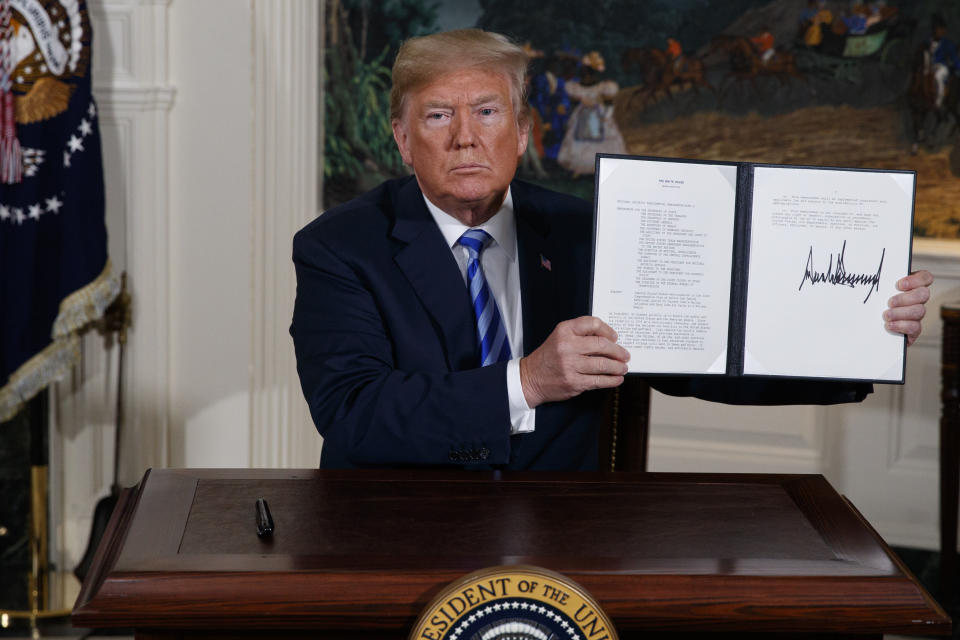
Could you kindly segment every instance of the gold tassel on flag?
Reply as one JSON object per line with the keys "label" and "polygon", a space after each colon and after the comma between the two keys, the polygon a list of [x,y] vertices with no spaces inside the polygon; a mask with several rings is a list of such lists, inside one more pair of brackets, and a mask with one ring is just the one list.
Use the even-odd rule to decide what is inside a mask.
{"label": "gold tassel on flag", "polygon": [[15,31],[11,19],[11,11],[10,0],[0,0],[0,32],[2,39],[0,46],[0,114],[0,181],[6,184],[14,184],[22,181],[22,154],[20,145],[16,136],[14,96],[12,90],[12,76],[14,67],[13,50]]}

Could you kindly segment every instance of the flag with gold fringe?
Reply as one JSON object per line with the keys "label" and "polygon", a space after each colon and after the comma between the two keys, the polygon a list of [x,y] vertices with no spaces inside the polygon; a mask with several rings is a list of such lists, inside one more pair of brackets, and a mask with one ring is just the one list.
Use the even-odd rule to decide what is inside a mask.
{"label": "flag with gold fringe", "polygon": [[68,372],[79,356],[79,331],[100,317],[119,291],[119,277],[110,271],[104,213],[104,194],[98,110],[91,92],[91,26],[85,0],[0,0],[0,324],[0,422],[13,416],[26,401]]}

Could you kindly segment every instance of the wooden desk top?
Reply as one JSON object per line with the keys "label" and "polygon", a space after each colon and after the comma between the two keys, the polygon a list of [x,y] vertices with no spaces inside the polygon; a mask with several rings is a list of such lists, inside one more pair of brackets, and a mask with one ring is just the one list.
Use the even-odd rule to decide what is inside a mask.
{"label": "wooden desk top", "polygon": [[[587,588],[622,629],[949,634],[951,621],[895,557],[860,514],[819,475],[582,474],[272,470],[149,470],[137,488],[124,492],[73,612],[74,624],[87,627],[372,629],[404,631],[441,587],[475,569],[502,564],[533,564],[563,573]],[[267,500],[275,522],[274,536],[265,542],[256,536],[254,503],[259,496]]]}

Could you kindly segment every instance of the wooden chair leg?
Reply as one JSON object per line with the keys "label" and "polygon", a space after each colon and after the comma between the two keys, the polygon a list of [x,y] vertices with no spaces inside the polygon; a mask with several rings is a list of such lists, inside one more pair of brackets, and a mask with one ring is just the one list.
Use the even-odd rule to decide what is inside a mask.
{"label": "wooden chair leg", "polygon": [[642,472],[647,470],[649,427],[650,389],[645,379],[630,375],[622,385],[608,396],[600,431],[600,471],[619,471]]}
{"label": "wooden chair leg", "polygon": [[940,528],[941,547],[940,568],[940,600],[948,607],[956,597],[958,504],[960,497],[960,305],[945,305],[940,309],[943,326],[941,371],[942,377],[940,435]]}
{"label": "wooden chair leg", "polygon": [[958,507],[960,478],[958,474],[957,424],[947,424],[947,420],[940,420],[940,538],[941,545],[940,568],[940,600],[946,607],[954,600],[956,588]]}

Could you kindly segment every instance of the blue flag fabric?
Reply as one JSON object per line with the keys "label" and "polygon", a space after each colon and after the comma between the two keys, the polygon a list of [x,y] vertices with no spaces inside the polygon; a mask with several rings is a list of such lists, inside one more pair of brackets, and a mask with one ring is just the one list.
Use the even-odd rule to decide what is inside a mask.
{"label": "blue flag fabric", "polygon": [[0,421],[11,418],[27,400],[68,371],[79,356],[79,330],[100,317],[119,290],[119,278],[111,273],[104,216],[104,194],[98,110],[91,92],[91,28],[86,0],[0,0],[0,30],[6,9],[10,25],[1,33],[0,66],[13,96],[19,172],[2,172],[0,188],[0,387]]}

